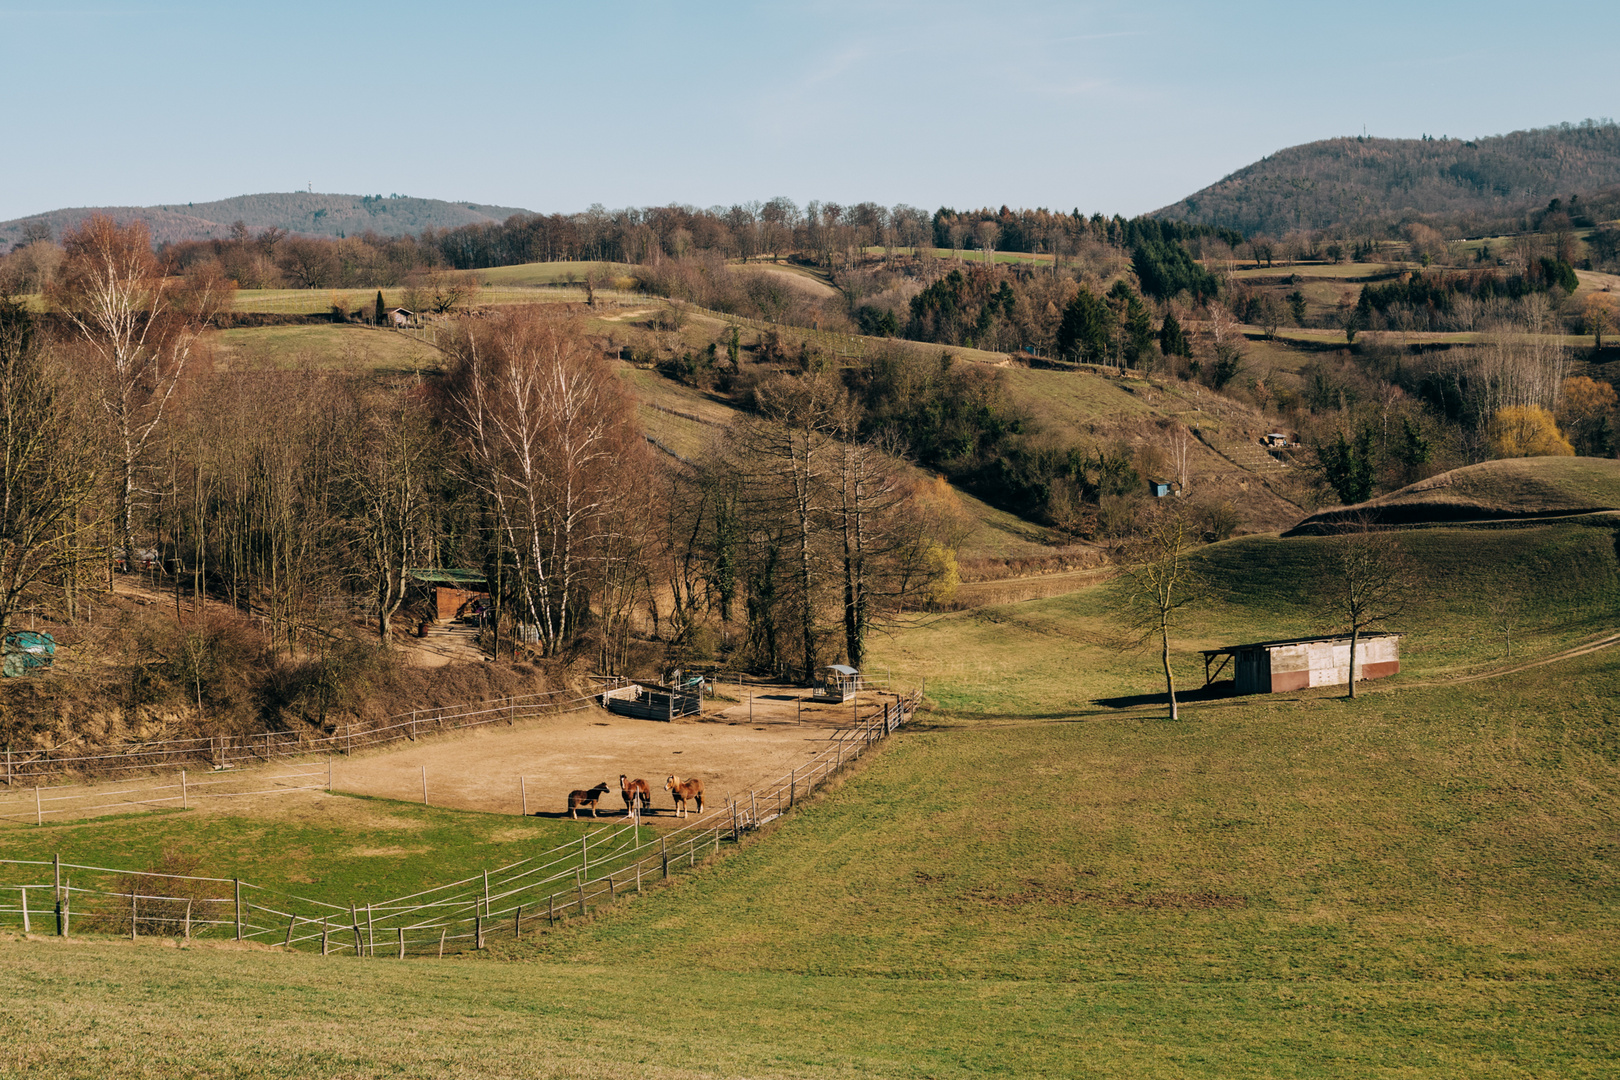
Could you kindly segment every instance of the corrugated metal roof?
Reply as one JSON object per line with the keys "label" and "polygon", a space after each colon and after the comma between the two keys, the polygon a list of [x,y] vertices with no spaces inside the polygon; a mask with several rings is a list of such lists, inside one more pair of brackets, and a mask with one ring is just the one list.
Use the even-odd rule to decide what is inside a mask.
{"label": "corrugated metal roof", "polygon": [[[1350,636],[1348,633],[1291,639],[1281,639],[1236,645],[1200,651],[1206,658],[1247,649],[1270,648],[1326,642],[1348,641]],[[1396,632],[1373,631],[1360,633],[1357,638],[1364,640],[1405,636]]]}
{"label": "corrugated metal roof", "polygon": [[421,568],[406,570],[409,577],[421,584],[482,585],[486,580],[486,573],[481,570]]}

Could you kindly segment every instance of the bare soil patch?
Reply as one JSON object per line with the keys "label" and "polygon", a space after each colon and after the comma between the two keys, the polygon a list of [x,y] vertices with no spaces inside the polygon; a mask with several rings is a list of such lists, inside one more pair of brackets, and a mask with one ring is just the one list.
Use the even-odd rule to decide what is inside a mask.
{"label": "bare soil patch", "polygon": [[[568,792],[606,782],[611,790],[596,808],[601,819],[625,816],[618,776],[647,779],[654,798],[644,823],[674,822],[673,800],[663,787],[667,775],[703,780],[706,809],[775,782],[823,750],[839,731],[881,712],[890,695],[867,692],[858,701],[835,706],[811,703],[806,688],[762,685],[709,702],[703,716],[667,722],[632,719],[596,707],[552,717],[430,735],[330,761],[333,792],[415,802],[422,801],[425,772],[428,802],[436,807],[516,815],[523,811],[525,792],[529,814],[564,817]],[[318,758],[215,773],[192,769],[191,811],[302,820],[345,819],[357,804],[322,792],[327,760]],[[178,795],[178,790],[150,791],[170,780],[159,777],[74,786],[87,796],[128,790],[131,800]],[[133,802],[69,815],[77,819],[140,810]],[[178,800],[149,804],[151,808],[178,809]],[[15,812],[33,811],[23,792]],[[401,820],[393,824],[403,829],[415,824]],[[228,778],[225,787],[207,784]]]}
{"label": "bare soil patch", "polygon": [[[855,720],[855,705],[834,706],[808,703],[808,689],[778,686],[755,688],[752,701],[715,701],[702,717],[663,723],[619,716],[596,707],[550,719],[469,730],[334,761],[333,790],[413,801],[420,800],[425,769],[428,801],[435,806],[503,813],[520,813],[525,791],[529,813],[565,817],[568,792],[606,782],[611,790],[596,808],[601,817],[624,815],[618,776],[646,779],[653,790],[652,820],[673,815],[673,801],[663,787],[666,776],[697,777],[705,783],[705,805],[718,804],[779,779],[826,748],[828,741]],[[879,695],[867,694],[859,702],[860,717],[869,717],[882,707]]]}

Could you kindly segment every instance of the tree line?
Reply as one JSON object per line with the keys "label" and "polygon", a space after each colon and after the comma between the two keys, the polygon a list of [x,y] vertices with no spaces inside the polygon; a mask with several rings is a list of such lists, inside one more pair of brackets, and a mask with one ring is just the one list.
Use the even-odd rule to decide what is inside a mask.
{"label": "tree line", "polygon": [[85,599],[105,592],[116,569],[155,571],[170,589],[192,659],[175,661],[193,676],[200,709],[230,636],[209,623],[205,600],[228,604],[258,620],[271,654],[318,657],[301,692],[324,702],[366,658],[349,644],[357,612],[368,612],[374,642],[387,647],[410,597],[412,569],[450,567],[482,571],[491,599],[484,646],[495,656],[563,661],[584,658],[610,671],[624,668],[648,620],[670,658],[713,654],[716,634],[737,664],[802,679],[833,658],[861,663],[873,630],[922,611],[954,564],[960,515],[900,459],[898,446],[836,376],[780,373],[752,388],[750,417],[694,463],[658,456],[636,425],[632,400],[598,348],[571,318],[525,307],[462,323],[446,335],[444,374],[384,385],[345,374],[306,370],[212,371],[198,337],[230,299],[229,283],[168,276],[139,224],[123,227],[98,216],[69,234],[43,316],[12,294],[0,301],[0,531],[0,635],[24,606],[43,606],[68,623],[83,616]]}

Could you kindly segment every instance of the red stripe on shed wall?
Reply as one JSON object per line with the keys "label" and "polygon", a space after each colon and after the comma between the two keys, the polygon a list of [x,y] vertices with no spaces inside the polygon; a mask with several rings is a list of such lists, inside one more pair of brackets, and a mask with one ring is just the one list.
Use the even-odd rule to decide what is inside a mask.
{"label": "red stripe on shed wall", "polygon": [[1310,672],[1306,670],[1291,672],[1272,672],[1271,677],[1271,692],[1285,692],[1310,687]]}
{"label": "red stripe on shed wall", "polygon": [[1369,663],[1358,666],[1358,673],[1362,679],[1372,679],[1384,677],[1398,673],[1399,661],[1386,661],[1388,662]]}

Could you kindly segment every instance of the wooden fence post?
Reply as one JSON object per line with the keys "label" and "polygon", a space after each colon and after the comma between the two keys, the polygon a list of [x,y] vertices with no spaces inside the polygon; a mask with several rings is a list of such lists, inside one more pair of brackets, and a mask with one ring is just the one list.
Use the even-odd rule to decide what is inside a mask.
{"label": "wooden fence post", "polygon": [[192,907],[193,901],[188,898],[186,905],[183,934],[184,938],[189,940],[191,936]]}
{"label": "wooden fence post", "polygon": [[21,900],[23,931],[25,935],[31,933],[30,915],[28,907],[27,894],[27,885],[20,888],[21,896]]}
{"label": "wooden fence post", "polygon": [[321,943],[321,956],[327,956],[329,952],[329,917],[324,915],[322,920]]}
{"label": "wooden fence post", "polygon": [[405,959],[405,932],[403,927],[398,927],[398,959]]}
{"label": "wooden fence post", "polygon": [[237,942],[243,940],[243,924],[241,900],[241,884],[239,878],[233,878],[233,884],[235,903],[235,934]]}
{"label": "wooden fence post", "polygon": [[487,915],[489,908],[490,899],[488,873],[487,868],[483,872],[483,899],[484,909]]}
{"label": "wooden fence post", "polygon": [[181,776],[182,798],[183,809],[189,809],[186,769],[181,769]]}
{"label": "wooden fence post", "polygon": [[665,880],[669,877],[669,860],[667,850],[667,838],[661,837],[661,847],[662,875]]}
{"label": "wooden fence post", "polygon": [[374,957],[375,953],[374,928],[373,919],[372,904],[368,901],[367,908],[367,924],[366,931],[367,949],[368,955]]}
{"label": "wooden fence post", "polygon": [[39,785],[35,784],[36,808],[36,826],[42,826],[42,808]]}
{"label": "wooden fence post", "polygon": [[297,920],[296,913],[290,917],[289,924],[284,944],[285,947],[290,947]]}
{"label": "wooden fence post", "polygon": [[421,768],[421,781],[424,807],[428,805],[428,801],[427,784],[425,770],[425,764]]}
{"label": "wooden fence post", "polygon": [[521,927],[522,905],[518,905],[514,917],[514,938],[521,941]]}
{"label": "wooden fence post", "polygon": [[581,843],[582,872],[588,876],[588,849],[587,844],[588,838],[588,834],[582,834]]}
{"label": "wooden fence post", "polygon": [[484,941],[482,923],[482,914],[476,899],[474,904],[475,942],[475,948],[481,950],[484,948]]}
{"label": "wooden fence post", "polygon": [[750,793],[750,802],[751,806],[749,818],[751,826],[757,827],[758,823],[757,802],[755,793],[751,788]]}
{"label": "wooden fence post", "polygon": [[438,951],[438,958],[443,959],[444,945],[447,932],[446,928],[441,928],[441,936],[439,940]]}
{"label": "wooden fence post", "polygon": [[587,913],[584,878],[582,873],[576,873],[576,882],[578,893],[578,900],[581,917]]}
{"label": "wooden fence post", "polygon": [[790,785],[788,805],[789,809],[793,807],[796,795],[796,768],[790,769]]}
{"label": "wooden fence post", "polygon": [[526,789],[526,782],[524,777],[520,776],[520,787],[521,809],[522,816],[527,816]]}

